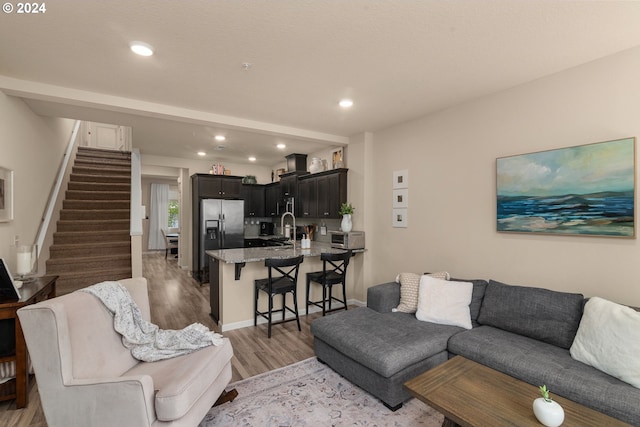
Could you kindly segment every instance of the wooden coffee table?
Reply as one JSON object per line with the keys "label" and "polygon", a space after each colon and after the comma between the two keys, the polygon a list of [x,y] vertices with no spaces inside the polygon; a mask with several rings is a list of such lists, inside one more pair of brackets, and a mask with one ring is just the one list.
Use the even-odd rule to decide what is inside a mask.
{"label": "wooden coffee table", "polygon": [[[443,427],[460,426],[464,427],[485,426],[514,426],[523,427],[530,426],[539,427],[543,425],[536,420],[532,407],[533,400],[540,396],[538,388],[485,366],[459,356],[455,357],[404,384],[410,394],[445,415]],[[607,426],[628,426],[628,424],[564,398],[554,395],[551,389],[553,399],[563,407],[565,414],[563,427],[580,426],[602,427]]]}

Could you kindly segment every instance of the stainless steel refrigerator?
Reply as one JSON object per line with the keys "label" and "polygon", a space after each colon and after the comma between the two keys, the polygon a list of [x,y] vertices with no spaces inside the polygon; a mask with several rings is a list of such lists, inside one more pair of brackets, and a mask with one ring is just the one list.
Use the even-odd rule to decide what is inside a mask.
{"label": "stainless steel refrigerator", "polygon": [[244,200],[201,199],[199,208],[198,247],[198,251],[197,258],[199,262],[197,270],[199,274],[201,282],[208,282],[208,269],[209,259],[204,251],[211,250],[237,248],[244,247]]}

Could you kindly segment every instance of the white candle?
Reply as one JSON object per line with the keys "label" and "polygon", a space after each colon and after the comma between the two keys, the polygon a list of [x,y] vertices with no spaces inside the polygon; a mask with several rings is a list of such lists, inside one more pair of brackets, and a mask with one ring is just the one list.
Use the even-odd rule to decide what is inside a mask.
{"label": "white candle", "polygon": [[17,274],[22,275],[27,274],[31,272],[31,252],[17,252],[17,265],[16,270]]}

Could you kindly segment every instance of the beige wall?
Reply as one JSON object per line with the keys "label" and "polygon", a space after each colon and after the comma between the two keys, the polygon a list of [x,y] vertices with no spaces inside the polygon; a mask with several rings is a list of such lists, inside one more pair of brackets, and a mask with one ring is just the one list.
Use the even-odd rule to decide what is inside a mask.
{"label": "beige wall", "polygon": [[[190,176],[196,173],[208,173],[213,162],[206,160],[194,160],[174,158],[151,155],[145,155],[144,152],[141,156],[141,162],[143,166],[143,175],[150,173],[151,168],[165,167],[172,168],[180,168],[187,169]],[[239,164],[223,162],[224,166],[231,171],[231,175],[236,176],[255,175],[259,184],[266,184],[271,182],[271,168],[252,164]],[[175,169],[171,176],[177,176]]]}
{"label": "beige wall", "polygon": [[74,124],[74,120],[46,118],[35,115],[23,101],[18,98],[7,96],[0,91],[0,166],[14,171],[14,220],[7,223],[0,223],[0,257],[5,258],[11,269],[15,267],[12,245],[14,236],[19,236],[22,243],[29,244],[34,243],[44,210]]}
{"label": "beige wall", "polygon": [[[373,142],[372,179],[367,182],[366,188],[374,202],[371,230],[375,233],[375,240],[367,238],[369,249],[367,267],[372,272],[370,285],[391,280],[400,271],[416,272],[446,270],[458,278],[491,278],[513,284],[536,286],[600,296],[629,304],[640,305],[640,242],[635,239],[530,235],[496,233],[495,159],[499,157],[640,135],[640,49],[634,49],[429,116],[375,133]],[[409,169],[409,228],[391,228],[392,172]]]}

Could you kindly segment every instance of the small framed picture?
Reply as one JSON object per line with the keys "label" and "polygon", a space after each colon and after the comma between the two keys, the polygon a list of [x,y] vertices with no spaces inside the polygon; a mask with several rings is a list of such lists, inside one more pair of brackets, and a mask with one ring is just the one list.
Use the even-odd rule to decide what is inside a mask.
{"label": "small framed picture", "polygon": [[393,192],[393,208],[408,208],[408,189],[394,189]]}
{"label": "small framed picture", "polygon": [[408,188],[409,184],[408,170],[401,170],[397,171],[393,171],[393,188],[396,189]]}
{"label": "small framed picture", "polygon": [[11,170],[0,167],[0,222],[8,222],[14,219],[13,216],[13,171]]}
{"label": "small framed picture", "polygon": [[341,147],[331,151],[331,165],[332,169],[343,168],[345,167],[344,154],[343,148]]}
{"label": "small framed picture", "polygon": [[392,226],[398,228],[408,228],[408,210],[404,208],[394,208],[392,211]]}

